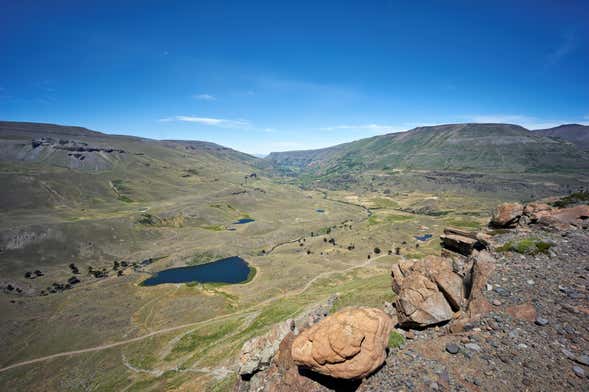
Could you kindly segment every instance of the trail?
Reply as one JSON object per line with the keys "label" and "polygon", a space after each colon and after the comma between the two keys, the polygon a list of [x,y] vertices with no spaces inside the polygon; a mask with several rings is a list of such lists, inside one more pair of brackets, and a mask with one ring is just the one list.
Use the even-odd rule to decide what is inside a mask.
{"label": "trail", "polygon": [[[161,329],[136,337],[120,341],[84,349],[70,351],[58,353],[16,363],[0,368],[0,373],[16,368],[41,362],[53,359],[105,350],[141,341],[154,336],[184,329],[220,320],[254,312],[256,308],[277,300],[293,295],[300,295],[309,289],[317,280],[329,275],[339,273],[345,273],[355,269],[364,268],[379,258],[387,256],[387,254],[382,254],[366,261],[364,263],[341,270],[327,271],[319,274],[306,283],[300,290],[292,292],[288,292],[275,297],[272,297],[240,312],[218,316],[210,319],[180,325]],[[363,208],[370,216],[372,212],[367,208],[363,206],[337,200],[331,201],[352,205]],[[298,241],[297,239],[276,245],[272,250],[279,246]],[[324,197],[327,198],[325,192]]]}
{"label": "trail", "polygon": [[25,361],[20,362],[0,368],[0,373],[16,368],[58,358],[105,350],[121,346],[140,341],[158,335],[167,333],[216,321],[237,316],[243,314],[248,314],[253,312],[258,307],[291,295],[299,295],[308,290],[313,283],[322,278],[331,274],[340,273],[345,273],[355,269],[364,268],[379,258],[387,256],[385,253],[359,265],[353,266],[343,270],[326,271],[316,276],[308,282],[304,287],[297,291],[285,293],[275,297],[270,298],[251,307],[241,312],[218,316],[210,319],[166,328],[154,331],[144,335],[112,343],[97,346],[89,348],[58,353]]}

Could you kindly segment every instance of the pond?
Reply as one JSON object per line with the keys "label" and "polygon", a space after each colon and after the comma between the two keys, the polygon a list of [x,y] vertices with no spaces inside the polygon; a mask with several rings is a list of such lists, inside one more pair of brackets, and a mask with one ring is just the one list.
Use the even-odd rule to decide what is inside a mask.
{"label": "pond", "polygon": [[238,256],[233,256],[209,263],[192,266],[166,269],[157,273],[143,282],[142,286],[152,286],[167,283],[187,283],[191,282],[210,283],[240,283],[246,281],[251,270],[247,262]]}
{"label": "pond", "polygon": [[316,212],[320,213],[324,213],[326,211],[323,209],[316,209]]}
{"label": "pond", "polygon": [[244,224],[252,222],[256,221],[255,220],[251,218],[243,218],[234,222],[233,224]]}
{"label": "pond", "polygon": [[425,234],[421,236],[415,236],[416,239],[420,241],[426,241],[432,238],[433,235],[431,234]]}

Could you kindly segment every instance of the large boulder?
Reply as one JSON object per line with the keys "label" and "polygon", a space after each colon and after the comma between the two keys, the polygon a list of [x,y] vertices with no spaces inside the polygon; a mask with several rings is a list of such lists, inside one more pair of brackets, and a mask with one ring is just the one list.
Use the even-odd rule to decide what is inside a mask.
{"label": "large boulder", "polygon": [[405,261],[392,266],[392,285],[397,297],[395,304],[399,325],[406,328],[421,328],[446,322],[454,319],[458,316],[476,317],[488,311],[490,307],[483,294],[486,283],[495,268],[495,261],[491,254],[485,251],[480,252],[475,250],[469,258],[461,258],[455,259],[432,256],[427,257],[420,261]]}
{"label": "large boulder", "polygon": [[434,282],[419,272],[414,272],[406,277],[405,283],[402,287],[396,302],[396,307],[398,314],[399,324],[402,326],[421,327],[436,324],[450,320],[453,316],[453,312],[447,300]]}
{"label": "large boulder", "polygon": [[399,324],[405,327],[423,327],[444,322],[452,319],[455,310],[459,310],[464,301],[464,288],[463,279],[453,268],[451,259],[433,256],[429,256],[421,261],[406,261],[392,266],[393,290],[397,293],[396,307]]}
{"label": "large boulder", "polygon": [[532,202],[527,204],[524,208],[523,213],[526,217],[528,217],[531,223],[535,223],[543,216],[549,215],[553,209],[550,205],[544,203]]}
{"label": "large boulder", "polygon": [[505,203],[500,205],[493,210],[490,225],[494,227],[501,228],[512,228],[516,226],[521,216],[522,216],[524,207],[519,203]]}
{"label": "large boulder", "polygon": [[273,325],[271,329],[266,334],[254,338],[245,342],[240,353],[238,374],[242,376],[248,376],[265,369],[269,366],[274,356],[278,350],[281,342],[287,335],[295,330],[295,325],[294,321],[289,319],[284,322]]}
{"label": "large boulder", "polygon": [[340,379],[360,379],[366,377],[380,367],[385,360],[389,334],[393,326],[391,317],[381,310],[373,308],[345,308],[303,331],[294,341],[292,345],[292,357],[295,363],[300,366],[321,374]]}
{"label": "large boulder", "polygon": [[481,252],[477,252],[471,259],[472,264],[468,275],[467,286],[468,296],[467,307],[468,317],[475,318],[490,311],[491,307],[483,293],[486,287],[487,281],[495,269],[495,260],[491,254],[485,251]]}
{"label": "large boulder", "polygon": [[589,205],[579,205],[574,207],[559,209],[555,209],[550,211],[546,211],[538,217],[537,222],[538,224],[555,228],[560,230],[564,230],[568,228],[572,225],[579,226],[581,225],[589,219]]}

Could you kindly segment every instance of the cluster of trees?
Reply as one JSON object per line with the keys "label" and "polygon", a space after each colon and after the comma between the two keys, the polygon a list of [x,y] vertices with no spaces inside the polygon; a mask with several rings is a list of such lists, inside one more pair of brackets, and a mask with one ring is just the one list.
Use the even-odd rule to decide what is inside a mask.
{"label": "cluster of trees", "polygon": [[26,272],[24,276],[27,279],[34,279],[38,277],[44,276],[44,275],[40,270],[36,270],[32,272]]}

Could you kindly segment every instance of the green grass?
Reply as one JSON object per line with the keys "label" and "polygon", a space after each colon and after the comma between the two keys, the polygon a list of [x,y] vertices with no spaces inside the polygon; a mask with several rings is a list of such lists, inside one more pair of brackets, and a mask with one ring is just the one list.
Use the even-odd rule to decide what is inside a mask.
{"label": "green grass", "polygon": [[224,257],[212,252],[204,251],[206,252],[199,252],[194,254],[186,263],[187,266],[204,264],[207,263],[220,259]]}
{"label": "green grass", "polygon": [[232,374],[220,380],[214,382],[207,386],[206,392],[232,392],[233,388],[237,381],[237,376],[234,374]]}
{"label": "green grass", "polygon": [[215,231],[224,231],[225,229],[226,228],[222,225],[205,225],[199,227],[206,230]]}
{"label": "green grass", "polygon": [[123,195],[119,195],[121,196],[118,196],[118,200],[119,200],[126,203],[131,203],[135,201],[133,200],[127,196]]}
{"label": "green grass", "polygon": [[501,246],[496,249],[496,251],[501,252],[506,252],[510,251],[515,252],[522,254],[527,254],[534,255],[540,253],[547,253],[552,245],[549,243],[540,240],[536,238],[527,238],[517,241],[510,241]]}
{"label": "green grass", "polygon": [[413,220],[415,217],[408,215],[401,215],[397,214],[389,215],[383,215],[377,216],[375,213],[368,218],[368,225],[374,225],[384,223],[398,223]]}
{"label": "green grass", "polygon": [[446,221],[448,225],[465,228],[479,229],[482,226],[480,222],[474,220],[458,219],[448,219]]}
{"label": "green grass", "polygon": [[370,200],[374,205],[374,209],[394,208],[398,208],[399,207],[398,203],[392,200],[385,198],[374,198]]}
{"label": "green grass", "polygon": [[392,331],[389,336],[388,343],[388,347],[391,348],[399,348],[405,344],[405,340],[404,336],[399,333],[395,331]]}
{"label": "green grass", "polygon": [[585,204],[589,204],[589,192],[576,192],[564,197],[557,201],[551,204],[555,207],[560,208],[565,208],[575,204],[579,204],[580,203]]}
{"label": "green grass", "polygon": [[229,320],[222,323],[218,324],[213,328],[208,327],[206,330],[200,330],[184,335],[172,349],[172,353],[179,354],[192,352],[198,349],[206,348],[210,344],[219,340],[228,334],[235,331],[240,326],[241,322],[240,320]]}
{"label": "green grass", "polygon": [[380,277],[375,278],[373,281],[367,282],[360,287],[355,287],[346,292],[340,293],[340,295],[330,310],[330,314],[349,306],[360,306],[375,307],[382,308],[384,301],[393,302],[395,298],[395,295],[390,288],[390,285],[388,281],[388,276],[386,276],[387,283],[384,278]]}

